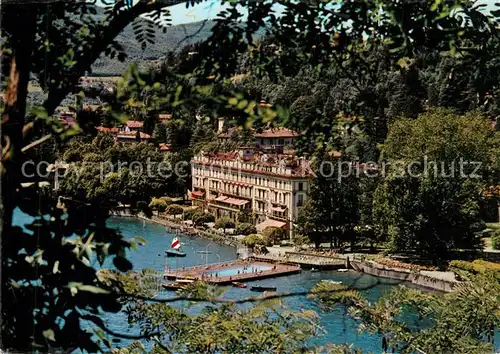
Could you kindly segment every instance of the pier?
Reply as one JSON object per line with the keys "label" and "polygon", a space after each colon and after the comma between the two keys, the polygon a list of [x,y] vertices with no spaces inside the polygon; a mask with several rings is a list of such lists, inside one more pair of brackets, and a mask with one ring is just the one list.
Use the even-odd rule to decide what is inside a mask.
{"label": "pier", "polygon": [[164,278],[171,280],[201,280],[208,283],[220,285],[229,284],[235,281],[248,281],[276,277],[299,273],[301,270],[300,266],[292,264],[286,264],[266,262],[253,259],[248,260],[239,260],[210,264],[203,266],[186,267],[178,269],[165,268]]}

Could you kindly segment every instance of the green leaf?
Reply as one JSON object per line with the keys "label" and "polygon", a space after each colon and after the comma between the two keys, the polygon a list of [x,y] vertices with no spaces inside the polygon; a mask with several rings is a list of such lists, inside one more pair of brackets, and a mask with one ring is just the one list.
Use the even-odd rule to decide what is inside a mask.
{"label": "green leaf", "polygon": [[81,285],[77,288],[81,291],[85,291],[90,292],[96,294],[108,294],[111,292],[109,291],[95,286],[89,285]]}
{"label": "green leaf", "polygon": [[51,341],[55,341],[55,335],[53,330],[52,329],[48,329],[42,332],[42,333],[44,337]]}

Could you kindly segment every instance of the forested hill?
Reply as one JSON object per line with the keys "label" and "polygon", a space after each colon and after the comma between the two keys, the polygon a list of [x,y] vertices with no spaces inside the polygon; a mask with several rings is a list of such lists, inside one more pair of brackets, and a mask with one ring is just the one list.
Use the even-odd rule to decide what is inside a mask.
{"label": "forested hill", "polygon": [[[121,62],[116,58],[112,59],[104,56],[97,60],[93,66],[93,74],[110,76],[121,75],[125,72],[130,62],[137,62],[141,65],[145,65],[149,61],[155,60],[163,57],[170,51],[174,51],[182,49],[185,45],[195,43],[205,39],[210,35],[213,26],[215,22],[208,20],[198,22],[168,27],[165,33],[160,27],[152,23],[155,33],[155,37],[154,44],[147,43],[147,47],[143,50],[140,42],[136,39],[132,25],[125,28],[123,32],[118,35],[117,42],[122,45],[127,57],[126,62]],[[137,21],[145,24],[148,20],[142,19]]]}

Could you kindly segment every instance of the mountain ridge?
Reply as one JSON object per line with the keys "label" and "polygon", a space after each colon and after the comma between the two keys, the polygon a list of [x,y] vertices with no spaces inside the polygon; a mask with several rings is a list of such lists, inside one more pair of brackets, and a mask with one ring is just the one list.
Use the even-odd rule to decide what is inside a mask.
{"label": "mountain ridge", "polygon": [[[172,26],[167,27],[166,33],[163,32],[163,28],[153,23],[154,35],[154,43],[147,43],[146,48],[143,50],[140,43],[135,37],[134,29],[132,24],[126,27],[116,38],[116,42],[120,44],[127,56],[124,62],[121,62],[116,58],[111,59],[103,54],[93,65],[91,75],[102,76],[109,76],[122,75],[127,69],[131,62],[136,62],[142,67],[147,66],[148,62],[154,61],[164,57],[170,52],[180,51],[184,46],[204,40],[210,36],[212,28],[216,22],[212,20],[204,20],[191,23]],[[146,19],[142,19],[136,20],[146,29],[147,24],[141,21],[150,21]]]}

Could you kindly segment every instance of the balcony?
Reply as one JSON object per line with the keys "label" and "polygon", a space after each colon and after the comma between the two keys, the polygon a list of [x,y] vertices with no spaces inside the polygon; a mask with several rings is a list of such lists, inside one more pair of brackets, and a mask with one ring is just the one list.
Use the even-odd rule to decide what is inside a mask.
{"label": "balcony", "polygon": [[288,217],[284,216],[274,213],[267,213],[268,216],[274,219],[287,222],[288,221],[289,221]]}

